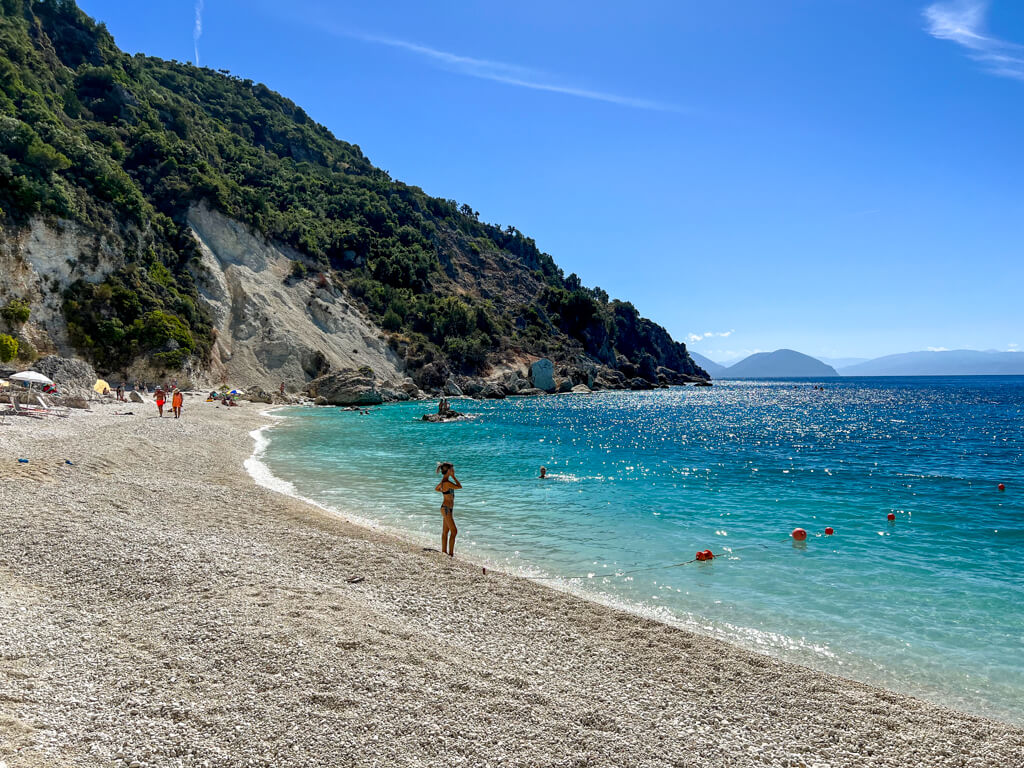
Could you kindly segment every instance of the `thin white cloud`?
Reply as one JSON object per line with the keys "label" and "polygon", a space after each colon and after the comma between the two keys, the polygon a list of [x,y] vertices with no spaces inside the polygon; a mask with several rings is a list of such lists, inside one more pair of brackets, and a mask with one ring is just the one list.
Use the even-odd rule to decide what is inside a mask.
{"label": "thin white cloud", "polygon": [[990,0],[952,0],[945,2],[936,2],[926,8],[923,13],[928,23],[928,32],[935,38],[954,42],[967,49],[969,58],[982,64],[990,74],[1024,81],[1024,46],[1003,40],[988,34],[985,28],[985,22]]}
{"label": "thin white cloud", "polygon": [[560,83],[544,72],[514,64],[465,56],[399,39],[364,34],[336,29],[335,34],[410,52],[427,59],[446,69],[471,77],[529,89],[560,94],[632,108],[668,112],[684,112],[681,107],[667,103],[577,87]]}
{"label": "thin white cloud", "polygon": [[701,334],[689,333],[686,340],[691,343],[695,343],[705,339],[716,337],[727,338],[735,332],[733,328],[723,332],[706,332]]}
{"label": "thin white cloud", "polygon": [[195,7],[195,18],[193,34],[194,47],[195,65],[200,66],[200,59],[198,47],[198,43],[202,33],[202,15],[204,8],[205,0],[196,0]]}
{"label": "thin white cloud", "polygon": [[949,349],[944,347],[926,347],[926,350],[930,352],[942,352],[949,351]]}

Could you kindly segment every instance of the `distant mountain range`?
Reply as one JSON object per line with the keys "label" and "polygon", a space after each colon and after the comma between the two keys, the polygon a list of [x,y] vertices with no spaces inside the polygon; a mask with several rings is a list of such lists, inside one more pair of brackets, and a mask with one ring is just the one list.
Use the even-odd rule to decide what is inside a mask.
{"label": "distant mountain range", "polygon": [[727,367],[692,351],[690,356],[715,379],[782,378],[821,378],[843,376],[942,376],[965,375],[1024,375],[1024,352],[1008,352],[965,350],[911,352],[886,356],[874,359],[852,358],[831,359],[827,362],[792,350],[783,349],[772,352],[756,353]]}
{"label": "distant mountain range", "polygon": [[1007,352],[963,350],[912,352],[885,356],[839,369],[842,376],[929,376],[972,375],[1024,375],[1024,352]]}
{"label": "distant mountain range", "polygon": [[690,350],[689,354],[696,364],[702,368],[714,379],[721,378],[728,367],[718,363],[704,356]]}

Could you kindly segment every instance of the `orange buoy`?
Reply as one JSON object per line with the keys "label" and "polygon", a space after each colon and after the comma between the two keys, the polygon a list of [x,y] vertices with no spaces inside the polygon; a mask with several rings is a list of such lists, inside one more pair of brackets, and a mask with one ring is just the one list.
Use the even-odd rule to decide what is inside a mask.
{"label": "orange buoy", "polygon": [[706,558],[704,551],[697,551],[695,557],[696,561],[704,561]]}
{"label": "orange buoy", "polygon": [[715,556],[710,549],[707,549],[703,551],[704,559],[706,560],[710,560],[714,559]]}
{"label": "orange buoy", "polygon": [[887,520],[890,521],[894,521],[895,519],[895,514],[891,512],[887,514]]}
{"label": "orange buoy", "polygon": [[1003,483],[999,483],[997,487],[999,491],[1005,491],[1005,486]]}
{"label": "orange buoy", "polygon": [[804,541],[807,537],[807,533],[805,529],[801,528],[795,528],[791,534],[792,538],[796,541]]}
{"label": "orange buoy", "polygon": [[824,534],[828,536],[830,536],[834,534],[834,529],[831,527],[826,527],[824,530]]}

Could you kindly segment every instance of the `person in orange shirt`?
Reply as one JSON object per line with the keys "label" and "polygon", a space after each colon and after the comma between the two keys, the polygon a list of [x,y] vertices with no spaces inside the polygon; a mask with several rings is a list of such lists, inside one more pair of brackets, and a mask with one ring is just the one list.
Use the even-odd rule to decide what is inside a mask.
{"label": "person in orange shirt", "polygon": [[172,408],[175,419],[180,418],[183,402],[183,395],[181,391],[177,389],[175,389],[172,396]]}

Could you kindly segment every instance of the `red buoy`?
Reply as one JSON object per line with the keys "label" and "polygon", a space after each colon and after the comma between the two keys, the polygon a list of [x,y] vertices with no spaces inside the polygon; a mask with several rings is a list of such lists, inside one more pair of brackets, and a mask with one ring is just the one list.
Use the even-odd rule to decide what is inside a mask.
{"label": "red buoy", "polygon": [[807,533],[805,529],[801,528],[795,528],[791,534],[792,538],[796,541],[804,541],[807,537]]}
{"label": "red buoy", "polygon": [[706,556],[704,551],[697,551],[695,557],[696,561],[702,561],[706,560]]}
{"label": "red buoy", "polygon": [[895,514],[891,512],[887,514],[887,520],[890,521],[894,521],[895,519]]}
{"label": "red buoy", "polygon": [[1003,483],[999,483],[997,487],[999,491],[1005,491],[1005,486]]}
{"label": "red buoy", "polygon": [[705,560],[712,560],[715,556],[710,549],[707,549],[702,552]]}
{"label": "red buoy", "polygon": [[830,536],[834,534],[834,529],[831,527],[826,527],[824,530],[825,535]]}

